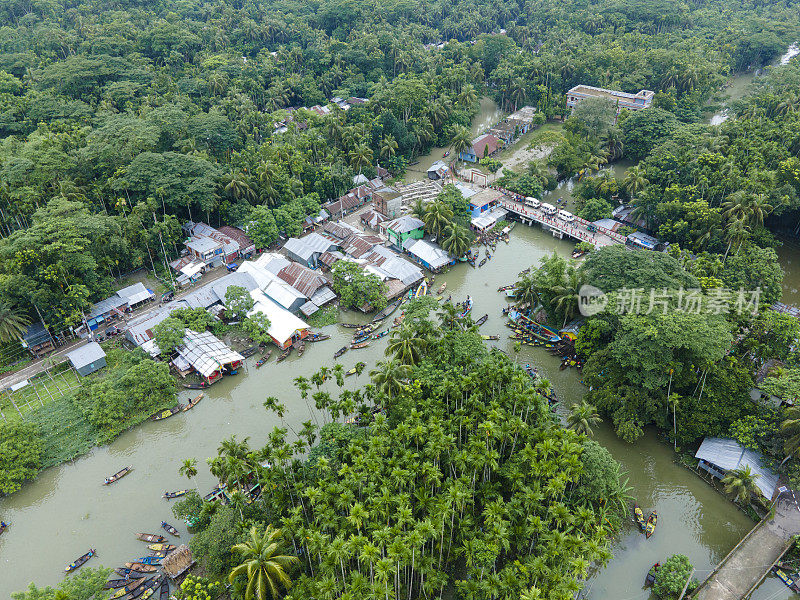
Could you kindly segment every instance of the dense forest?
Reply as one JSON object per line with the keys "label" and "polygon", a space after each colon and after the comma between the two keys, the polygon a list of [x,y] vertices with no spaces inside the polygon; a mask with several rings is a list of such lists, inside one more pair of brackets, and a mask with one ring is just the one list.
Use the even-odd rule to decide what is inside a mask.
{"label": "dense forest", "polygon": [[[353,173],[373,171],[377,160],[401,175],[406,161],[434,144],[446,145],[463,134],[481,94],[488,93],[509,109],[527,102],[551,118],[564,113],[564,92],[578,82],[630,90],[649,88],[659,92],[656,104],[681,123],[698,121],[702,106],[731,72],[768,63],[796,38],[798,18],[792,3],[758,3],[645,1],[504,3],[466,2],[217,2],[122,1],[100,7],[97,3],[5,2],[0,9],[0,205],[0,301],[8,311],[43,319],[57,332],[77,323],[87,305],[109,291],[114,276],[141,266],[159,271],[160,237],[171,254],[180,238],[179,221],[190,218],[235,224],[256,222],[262,244],[296,233],[304,216],[348,189]],[[560,154],[578,154],[565,162],[563,174],[597,161],[597,142],[574,133]],[[329,116],[294,109],[324,103],[333,96],[369,98],[346,112],[334,108]],[[276,134],[275,124],[288,118],[288,131]]]}

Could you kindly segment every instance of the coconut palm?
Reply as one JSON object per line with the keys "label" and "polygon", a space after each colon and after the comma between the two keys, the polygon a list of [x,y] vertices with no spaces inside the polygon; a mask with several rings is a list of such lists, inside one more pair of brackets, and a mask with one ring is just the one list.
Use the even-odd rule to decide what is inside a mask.
{"label": "coconut palm", "polygon": [[514,288],[517,307],[518,306],[522,307],[527,306],[533,309],[539,304],[539,294],[535,283],[533,279],[526,275],[516,283]]}
{"label": "coconut palm", "polygon": [[427,210],[423,201],[423,200],[418,198],[412,205],[410,215],[424,221]]}
{"label": "coconut palm", "polygon": [[380,151],[381,157],[388,159],[395,155],[398,149],[398,144],[394,137],[390,134],[388,134],[383,138],[382,145]]}
{"label": "coconut palm", "polygon": [[593,434],[593,427],[597,426],[602,420],[595,407],[584,398],[580,402],[573,405],[567,418],[567,427],[575,431],[580,434],[584,434],[590,436]]}
{"label": "coconut palm", "polygon": [[441,242],[441,247],[451,255],[458,258],[462,257],[469,251],[471,242],[470,235],[467,229],[455,223],[450,223],[443,229],[444,236]]}
{"label": "coconut palm", "polygon": [[392,332],[389,342],[385,350],[385,355],[389,356],[392,355],[401,363],[407,365],[414,365],[420,360],[422,353],[427,346],[427,341],[418,336],[416,329],[407,324]]}
{"label": "coconut palm", "polygon": [[787,409],[785,413],[786,417],[781,424],[781,431],[788,436],[784,441],[784,452],[786,455],[781,464],[785,463],[789,458],[797,453],[800,448],[800,407],[793,406]]}
{"label": "coconut palm", "polygon": [[[186,477],[191,481],[198,473],[197,464],[197,460],[193,458],[189,459],[185,459],[183,463],[179,469],[179,474]],[[194,481],[195,485],[199,493],[199,488],[196,480]]]}
{"label": "coconut palm", "polygon": [[558,311],[563,311],[564,315],[564,325],[577,313],[579,305],[579,291],[582,285],[582,278],[579,271],[571,267],[566,274],[565,280],[561,282],[550,290],[553,295],[552,301]]}
{"label": "coconut palm", "polygon": [[402,364],[396,360],[392,360],[380,362],[375,369],[370,371],[370,377],[379,390],[392,397],[399,393],[405,380],[410,376],[411,370],[410,365]]}
{"label": "coconut palm", "polygon": [[634,165],[628,169],[623,180],[622,185],[623,189],[628,193],[629,197],[633,197],[646,186],[650,182],[645,178],[644,169],[638,165]]}
{"label": "coconut palm", "polygon": [[451,140],[451,146],[456,156],[458,156],[463,152],[472,147],[472,134],[469,128],[461,126],[457,126],[454,130]]}
{"label": "coconut palm", "polygon": [[293,556],[277,554],[282,536],[282,531],[268,524],[264,533],[260,534],[257,527],[253,526],[250,531],[248,541],[232,546],[232,551],[240,556],[243,561],[231,571],[228,579],[231,584],[239,575],[245,575],[248,581],[245,593],[245,600],[251,600],[255,598],[259,600],[277,600],[281,595],[281,589],[290,589],[292,582],[287,572],[291,566],[299,562],[297,558]]}
{"label": "coconut palm", "polygon": [[461,312],[459,308],[451,302],[447,302],[442,305],[440,312],[436,314],[439,318],[443,328],[452,330],[456,328],[460,320],[460,314]]}
{"label": "coconut palm", "polygon": [[258,197],[256,193],[249,184],[246,178],[241,172],[231,171],[226,177],[227,182],[224,188],[225,192],[237,200],[244,198],[251,201],[255,200]]}
{"label": "coconut palm", "polygon": [[721,481],[724,486],[725,492],[732,495],[735,501],[741,503],[749,500],[752,494],[761,492],[755,482],[761,475],[752,472],[748,464],[743,468],[730,470],[727,474]]}
{"label": "coconut palm", "polygon": [[371,149],[364,144],[358,144],[350,153],[350,162],[351,166],[354,170],[357,169],[360,175],[364,166],[370,163],[373,157],[373,153]]}
{"label": "coconut palm", "polygon": [[12,305],[4,303],[0,303],[0,342],[5,343],[21,339],[32,321],[16,307]]}
{"label": "coconut palm", "polygon": [[437,237],[441,237],[442,231],[451,223],[453,216],[453,211],[448,205],[441,201],[435,201],[427,209],[423,220],[426,228],[429,232],[434,233]]}

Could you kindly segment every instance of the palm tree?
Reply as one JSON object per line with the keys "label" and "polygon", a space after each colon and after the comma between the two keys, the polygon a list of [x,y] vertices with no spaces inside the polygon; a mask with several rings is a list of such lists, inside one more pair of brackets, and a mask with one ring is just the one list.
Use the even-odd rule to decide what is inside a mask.
{"label": "palm tree", "polygon": [[5,343],[21,339],[32,321],[16,307],[10,304],[0,303],[0,342]]}
{"label": "palm tree", "polygon": [[296,557],[276,554],[279,547],[282,534],[281,529],[274,529],[270,524],[262,535],[255,526],[251,527],[249,540],[233,546],[232,551],[240,556],[244,561],[231,571],[228,579],[231,584],[236,577],[242,574],[246,575],[248,580],[245,596],[245,600],[250,600],[254,597],[258,600],[277,600],[281,595],[281,588],[289,589],[292,583],[287,571],[290,566],[299,562]]}
{"label": "palm tree", "polygon": [[455,223],[451,223],[444,228],[444,237],[441,241],[442,248],[454,257],[461,258],[469,251],[471,242],[470,235],[467,229]]}
{"label": "palm tree", "polygon": [[456,102],[460,107],[464,108],[468,108],[472,106],[477,100],[477,93],[474,86],[471,84],[466,84],[462,89],[457,98]]}
{"label": "palm tree", "polygon": [[460,320],[460,310],[456,305],[451,302],[448,302],[442,305],[441,310],[437,315],[439,317],[442,327],[451,330],[457,326]]}
{"label": "palm tree", "polygon": [[[179,469],[179,474],[184,476],[191,481],[198,473],[197,464],[197,460],[193,458],[189,459],[185,459],[183,463]],[[195,481],[195,485],[199,493],[199,489],[196,479]]]}
{"label": "palm tree", "polygon": [[387,134],[383,139],[382,145],[380,151],[381,157],[388,159],[392,157],[396,153],[398,149],[398,144],[394,137],[390,134]]}
{"label": "palm tree", "polygon": [[729,470],[727,474],[721,481],[724,487],[726,493],[733,495],[735,501],[741,503],[749,500],[752,494],[760,491],[755,482],[761,475],[751,472],[750,466],[746,464],[745,468]]}
{"label": "palm tree", "polygon": [[649,183],[644,174],[644,169],[638,165],[634,165],[628,169],[622,182],[622,186],[631,198],[635,196],[640,191]]}
{"label": "palm tree", "polygon": [[563,325],[577,313],[579,304],[579,291],[582,285],[582,278],[579,271],[571,267],[566,275],[566,280],[555,286],[552,289],[553,296],[552,300],[557,310],[564,312],[564,320]]}
{"label": "palm tree", "polygon": [[790,436],[784,442],[784,451],[786,455],[781,464],[782,465],[800,449],[800,407],[794,406],[786,410],[786,417],[781,424],[781,430],[784,434]]}
{"label": "palm tree", "polygon": [[519,281],[515,285],[515,292],[516,304],[521,307],[528,306],[533,310],[539,304],[539,297],[535,282],[532,278],[526,275]]}
{"label": "palm tree", "polygon": [[427,230],[435,234],[437,238],[441,236],[442,231],[450,224],[453,217],[453,211],[448,205],[440,201],[435,201],[428,208],[423,219]]}
{"label": "palm tree", "polygon": [[373,157],[373,153],[371,149],[364,144],[358,144],[350,153],[350,158],[351,166],[354,170],[358,169],[359,174],[361,174],[362,168],[366,165],[370,163]]}
{"label": "palm tree", "polygon": [[237,200],[244,198],[253,201],[257,196],[256,192],[252,189],[244,175],[240,172],[232,171],[226,177],[227,182],[224,188],[225,192]]}
{"label": "palm tree", "polygon": [[422,353],[427,346],[427,341],[417,335],[417,331],[411,326],[406,324],[392,333],[388,344],[385,350],[385,356],[393,355],[401,363],[407,365],[414,365],[420,360]]}
{"label": "palm tree", "polygon": [[422,199],[417,198],[411,208],[411,215],[423,221],[424,221],[427,210],[424,203]]}
{"label": "palm tree", "polygon": [[463,152],[472,147],[472,134],[469,128],[462,126],[458,126],[454,130],[451,140],[451,146],[456,156],[458,156]]}
{"label": "palm tree", "polygon": [[593,434],[593,427],[597,426],[602,420],[595,407],[584,398],[580,402],[573,405],[567,418],[567,427],[575,431],[579,434],[584,434],[590,436]]}
{"label": "palm tree", "polygon": [[382,362],[377,364],[376,368],[370,371],[370,376],[373,382],[380,390],[390,397],[393,397],[399,393],[402,388],[403,381],[407,380],[411,372],[411,367],[396,360],[391,360]]}

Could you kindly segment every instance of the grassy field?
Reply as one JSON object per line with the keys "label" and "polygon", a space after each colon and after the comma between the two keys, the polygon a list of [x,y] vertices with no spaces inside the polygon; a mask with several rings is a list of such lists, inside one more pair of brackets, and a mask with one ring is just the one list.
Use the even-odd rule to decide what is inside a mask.
{"label": "grassy field", "polygon": [[27,417],[28,413],[49,403],[63,398],[81,386],[80,378],[74,370],[65,365],[51,369],[49,373],[42,373],[29,380],[28,385],[14,392],[5,391],[0,394],[0,419],[11,421]]}

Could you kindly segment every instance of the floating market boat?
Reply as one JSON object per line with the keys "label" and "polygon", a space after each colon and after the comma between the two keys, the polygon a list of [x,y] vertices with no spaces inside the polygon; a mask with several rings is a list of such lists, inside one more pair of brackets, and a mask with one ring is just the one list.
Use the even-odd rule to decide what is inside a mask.
{"label": "floating market boat", "polygon": [[341,356],[349,349],[346,345],[335,352],[334,356],[334,360]]}
{"label": "floating market boat", "polygon": [[353,328],[358,329],[362,327],[362,324],[345,323],[343,322],[338,324],[341,326],[347,328]]}
{"label": "floating market boat", "polygon": [[208,387],[210,385],[206,382],[204,381],[200,383],[184,383],[182,384],[184,388],[189,389],[204,389]]}
{"label": "floating market boat", "polygon": [[483,258],[478,265],[479,268],[483,266],[487,261],[487,258]]}
{"label": "floating market boat", "polygon": [[204,394],[200,393],[189,401],[186,406],[184,406],[182,410],[185,412],[186,411],[190,410],[200,402],[204,396]]}
{"label": "floating market boat", "polygon": [[367,333],[367,334],[354,337],[352,341],[351,340],[351,345],[354,344],[360,343],[368,340],[372,338],[372,334],[371,333]]}
{"label": "floating market boat", "polygon": [[478,326],[480,326],[484,324],[488,319],[488,314],[486,314],[479,319],[474,323]]}
{"label": "floating market boat", "polygon": [[125,563],[125,567],[133,571],[141,573],[151,573],[157,571],[157,567],[153,565],[141,563],[142,562],[128,562],[130,563]]}
{"label": "floating market boat", "polygon": [[129,582],[126,586],[121,587],[109,597],[109,600],[120,598],[129,594],[141,586],[146,584],[150,584],[151,582],[148,578],[142,578]]}
{"label": "floating market boat", "polygon": [[159,565],[162,557],[156,556],[145,556],[137,558],[135,562],[142,564],[154,566]]}
{"label": "floating market boat", "polygon": [[322,333],[313,333],[305,338],[305,341],[310,342],[318,342],[326,340],[330,338],[330,336]]}
{"label": "floating market boat", "polygon": [[131,472],[133,467],[131,466],[127,466],[119,471],[113,475],[105,478],[103,485],[109,485],[114,483],[123,477]]}
{"label": "floating market boat", "polygon": [[137,580],[141,580],[148,577],[146,574],[129,571],[126,578],[109,580],[103,585],[103,589],[118,589],[126,586]]}
{"label": "floating market boat", "polygon": [[10,524],[8,523],[4,523],[0,524],[0,534],[1,534],[8,528]]}
{"label": "floating market boat", "polygon": [[158,543],[166,541],[166,538],[160,535],[156,534],[141,533],[137,533],[135,537],[141,541],[152,543]]}
{"label": "floating market boat", "polygon": [[145,573],[140,572],[129,568],[120,567],[115,569],[116,573],[123,576],[127,576],[131,579],[138,579],[149,576]]}
{"label": "floating market boat", "polygon": [[393,327],[399,327],[402,322],[404,318],[405,314],[406,313],[404,313],[399,316],[395,318],[393,323]]}
{"label": "floating market boat", "polygon": [[500,286],[497,291],[500,292],[501,292],[512,289],[515,287],[515,284],[510,284],[508,285]]}
{"label": "floating market boat", "polygon": [[646,538],[649,538],[654,532],[656,528],[657,522],[657,511],[653,510],[648,519],[646,524],[645,531]]}
{"label": "floating market boat", "polygon": [[397,299],[388,305],[381,311],[377,314],[373,320],[373,322],[381,321],[386,318],[393,314],[402,303],[403,299],[402,297]]}
{"label": "floating market boat", "polygon": [[170,552],[176,549],[176,546],[168,543],[157,543],[148,545],[148,549],[158,552]]}
{"label": "floating market boat", "polygon": [[480,337],[484,340],[499,340],[501,336],[497,335],[483,335]]}
{"label": "floating market boat", "polygon": [[357,365],[352,368],[345,373],[345,376],[349,376],[357,374],[359,368],[363,369],[365,367],[365,363],[363,362],[358,362]]}
{"label": "floating market boat", "polygon": [[447,286],[447,282],[445,282],[438,288],[437,293],[437,295],[441,295],[446,290]]}
{"label": "floating market boat", "polygon": [[302,356],[305,350],[305,343],[301,340],[300,340],[297,347],[297,356],[300,357]]}
{"label": "floating market boat", "polygon": [[189,490],[183,489],[185,490],[181,490],[173,492],[165,492],[163,496],[166,499],[172,499],[180,497],[185,495],[188,491]]}
{"label": "floating market boat", "polygon": [[165,577],[161,583],[160,582],[159,589],[159,600],[168,600],[170,591],[169,582]]}
{"label": "floating market boat", "polygon": [[645,588],[655,583],[657,573],[660,568],[660,563],[655,563],[650,569],[647,574],[645,580]]}
{"label": "floating market boat", "polygon": [[778,578],[788,587],[793,591],[800,594],[800,588],[795,581],[791,577],[791,576],[782,569],[776,566],[777,567],[773,567],[773,571]]}
{"label": "floating market boat", "polygon": [[370,342],[366,341],[358,343],[354,343],[350,345],[350,349],[360,349],[368,347],[370,344]]}
{"label": "floating market boat", "polygon": [[276,362],[281,362],[287,358],[290,354],[292,350],[293,346],[290,345],[289,347],[285,349],[277,359]]}
{"label": "floating market boat", "polygon": [[360,337],[365,335],[370,334],[376,330],[380,326],[380,322],[373,322],[361,328],[354,334],[354,338]]}
{"label": "floating market boat", "polygon": [[89,551],[71,563],[65,568],[65,572],[68,573],[75,571],[88,561],[92,557],[96,554],[96,549],[90,549]]}
{"label": "floating market boat", "polygon": [[426,295],[428,290],[428,286],[427,281],[423,280],[418,287],[414,295],[415,298],[419,298]]}
{"label": "floating market boat", "polygon": [[256,363],[255,367],[259,368],[268,361],[272,354],[273,350],[274,349],[271,349],[263,355]]}
{"label": "floating market boat", "polygon": [[254,355],[258,350],[258,346],[252,346],[250,347],[245,349],[241,352],[239,353],[245,358],[247,358]]}
{"label": "floating market boat", "polygon": [[379,339],[389,334],[390,330],[389,329],[373,334],[370,339]]}
{"label": "floating market boat", "polygon": [[470,296],[467,296],[467,300],[460,306],[463,306],[463,311],[459,314],[459,318],[463,318],[467,316],[471,312],[473,305],[473,301]]}
{"label": "floating market boat", "polygon": [[163,521],[161,523],[161,527],[165,530],[172,535],[176,537],[180,537],[180,535],[177,529],[173,526]]}
{"label": "floating market boat", "polygon": [[163,410],[151,416],[150,419],[154,421],[162,420],[170,417],[176,414],[182,410],[183,406],[179,404],[171,408]]}
{"label": "floating market boat", "polygon": [[640,530],[644,531],[646,526],[646,522],[644,518],[643,512],[639,505],[635,503],[634,506],[634,516],[637,523],[640,529]]}

